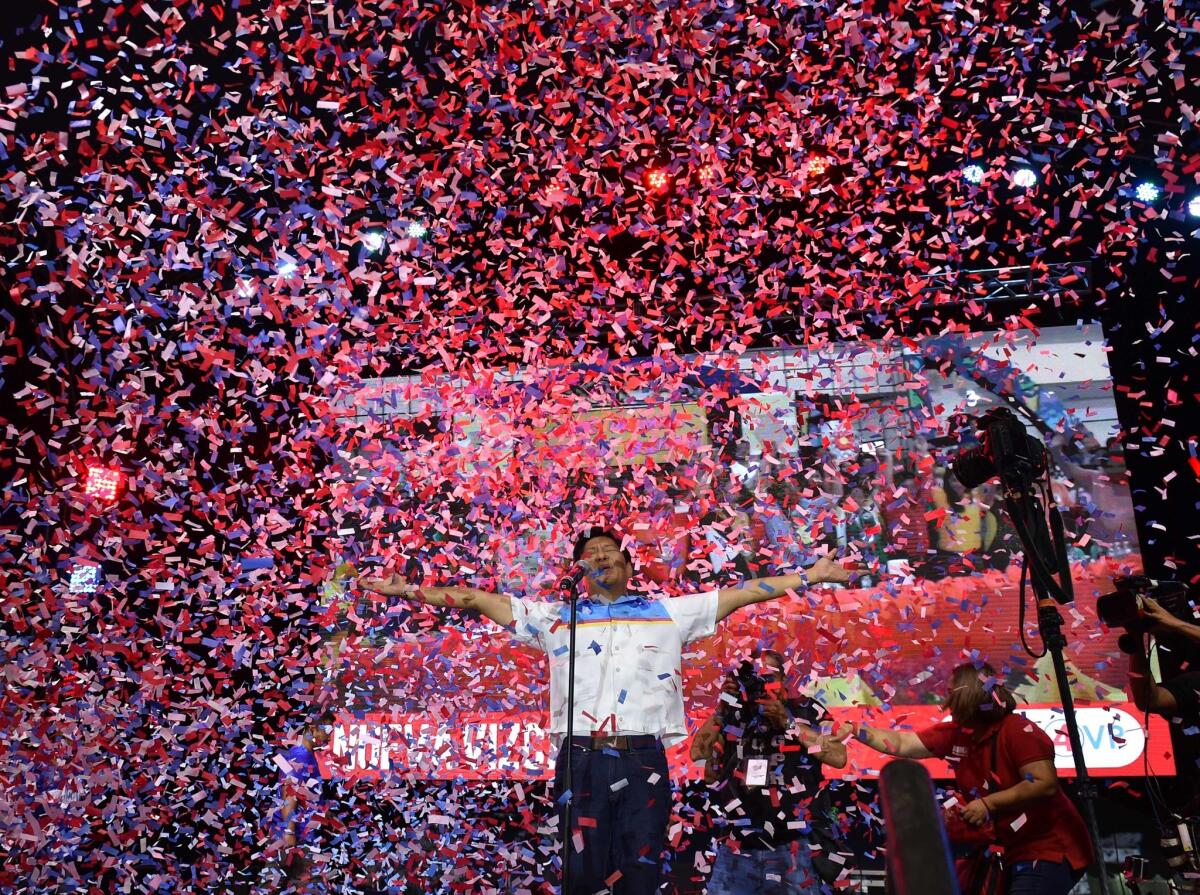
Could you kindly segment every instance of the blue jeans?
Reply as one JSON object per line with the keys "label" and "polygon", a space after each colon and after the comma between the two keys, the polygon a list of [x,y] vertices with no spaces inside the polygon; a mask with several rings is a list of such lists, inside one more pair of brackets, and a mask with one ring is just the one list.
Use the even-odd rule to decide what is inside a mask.
{"label": "blue jeans", "polygon": [[707,888],[708,895],[819,895],[822,886],[813,868],[810,849],[805,840],[768,849],[745,849],[738,853],[720,844]]}
{"label": "blue jeans", "polygon": [[[672,800],[665,750],[660,744],[626,751],[608,750],[595,751],[577,746],[572,751],[574,787],[572,830],[563,830],[563,866],[571,881],[571,895],[590,895],[606,889],[617,895],[655,895],[661,882],[662,857]],[[555,796],[560,798],[568,787],[564,763],[567,746],[564,742],[557,755],[555,773]],[[563,803],[558,805],[560,829],[563,823]],[[606,881],[619,871],[620,875],[611,885]],[[576,833],[582,842],[582,851],[576,848]]]}
{"label": "blue jeans", "polygon": [[1008,895],[1068,895],[1085,872],[1073,870],[1067,862],[1023,861],[1011,864]]}

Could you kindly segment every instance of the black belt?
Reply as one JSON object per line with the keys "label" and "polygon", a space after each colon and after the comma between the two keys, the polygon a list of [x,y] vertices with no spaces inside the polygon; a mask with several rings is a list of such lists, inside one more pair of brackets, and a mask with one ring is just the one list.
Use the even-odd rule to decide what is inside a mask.
{"label": "black belt", "polygon": [[595,751],[606,749],[613,749],[619,751],[624,751],[655,746],[660,744],[660,740],[657,736],[649,735],[595,735],[591,736],[574,736],[571,740],[572,745]]}

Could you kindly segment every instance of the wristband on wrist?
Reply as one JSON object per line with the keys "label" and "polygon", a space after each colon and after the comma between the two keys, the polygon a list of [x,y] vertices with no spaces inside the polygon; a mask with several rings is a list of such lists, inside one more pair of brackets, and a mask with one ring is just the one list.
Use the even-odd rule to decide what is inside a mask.
{"label": "wristband on wrist", "polygon": [[990,819],[992,815],[992,811],[986,800],[986,796],[980,799],[980,800],[985,810],[985,820]]}

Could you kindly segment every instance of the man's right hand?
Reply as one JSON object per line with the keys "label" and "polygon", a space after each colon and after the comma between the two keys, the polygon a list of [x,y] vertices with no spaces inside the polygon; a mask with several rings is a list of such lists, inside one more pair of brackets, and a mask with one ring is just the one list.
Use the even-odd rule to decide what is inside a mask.
{"label": "man's right hand", "polygon": [[513,614],[509,597],[468,587],[453,586],[447,587],[424,587],[410,583],[396,573],[386,578],[359,578],[361,586],[389,596],[400,596],[417,600],[426,606],[447,607],[458,609],[477,610],[503,628],[513,624]]}

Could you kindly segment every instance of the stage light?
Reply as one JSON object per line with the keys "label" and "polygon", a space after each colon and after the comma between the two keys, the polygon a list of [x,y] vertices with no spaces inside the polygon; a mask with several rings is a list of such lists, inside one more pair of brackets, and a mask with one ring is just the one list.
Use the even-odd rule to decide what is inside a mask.
{"label": "stage light", "polygon": [[293,260],[284,258],[286,259],[281,260],[277,267],[277,275],[285,277],[289,277],[296,273],[298,269],[297,263]]}
{"label": "stage light", "polygon": [[1036,174],[1031,168],[1020,168],[1012,174],[1011,181],[1015,186],[1022,188],[1029,188],[1035,185],[1038,179]]}
{"label": "stage light", "polygon": [[1200,218],[1200,194],[1191,198],[1188,204],[1188,215],[1195,218]]}
{"label": "stage light", "polygon": [[715,170],[711,164],[704,164],[697,170],[697,179],[702,184],[709,184],[714,180],[715,174]]}
{"label": "stage light", "polygon": [[73,569],[69,580],[69,592],[73,594],[86,593],[92,593],[96,591],[99,583],[100,569],[96,566],[82,566]]}
{"label": "stage light", "polygon": [[807,173],[811,176],[819,176],[825,173],[829,166],[829,162],[828,157],[817,155],[809,158],[807,165]]}
{"label": "stage light", "polygon": [[373,254],[378,253],[386,246],[386,240],[384,232],[379,230],[372,230],[365,233],[362,239],[362,243],[366,250]]}
{"label": "stage light", "polygon": [[120,470],[97,466],[88,466],[84,489],[85,495],[108,501],[115,500],[122,483],[123,475]]}
{"label": "stage light", "polygon": [[985,173],[983,167],[977,164],[969,164],[962,169],[962,175],[965,180],[973,184],[978,184],[982,182]]}
{"label": "stage light", "polygon": [[236,287],[237,294],[243,298],[252,298],[255,294],[256,290],[254,282],[249,279],[240,279]]}
{"label": "stage light", "polygon": [[1157,185],[1147,181],[1143,181],[1136,186],[1135,193],[1136,200],[1146,203],[1152,203],[1159,197],[1160,191]]}
{"label": "stage light", "polygon": [[665,191],[669,185],[670,179],[668,171],[664,168],[653,168],[646,172],[646,184],[648,189],[652,192],[659,193]]}
{"label": "stage light", "polygon": [[426,226],[418,222],[412,222],[408,224],[406,231],[408,237],[414,239],[421,239],[425,237],[428,231]]}

